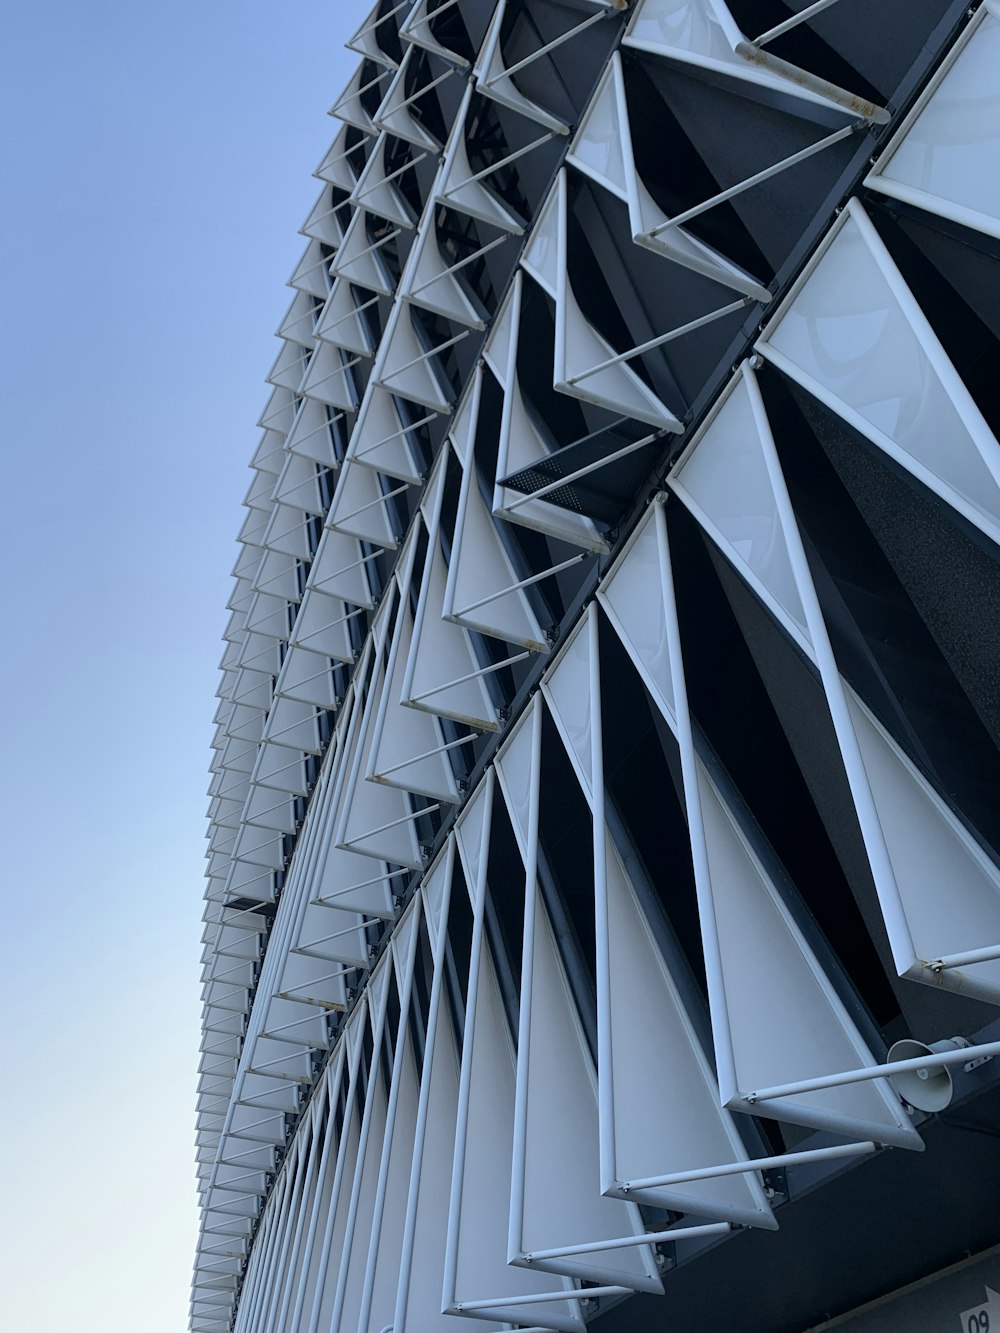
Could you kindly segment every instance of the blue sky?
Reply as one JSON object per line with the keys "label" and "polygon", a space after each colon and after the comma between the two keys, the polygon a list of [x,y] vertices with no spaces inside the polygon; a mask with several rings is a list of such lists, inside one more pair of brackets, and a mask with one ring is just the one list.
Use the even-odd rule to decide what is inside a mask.
{"label": "blue sky", "polygon": [[0,657],[5,719],[2,753],[3,961],[0,970],[0,1125],[7,1159],[0,1225],[5,1327],[37,1333],[173,1333],[185,1327],[195,1223],[192,1149],[208,747],[234,543],[277,325],[292,295],[284,286],[305,241],[296,234],[320,187],[310,176],[337,129],[325,113],[354,68],[342,44],[368,7],[353,0],[176,0],[168,6],[133,0],[40,0],[7,12],[0,66],[3,134],[0,239],[5,266],[2,326],[4,647]]}

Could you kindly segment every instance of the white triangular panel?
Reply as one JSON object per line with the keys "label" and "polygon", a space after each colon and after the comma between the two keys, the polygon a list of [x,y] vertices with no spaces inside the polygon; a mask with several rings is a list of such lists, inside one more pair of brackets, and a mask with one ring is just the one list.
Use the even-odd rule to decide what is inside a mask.
{"label": "white triangular panel", "polygon": [[600,701],[592,699],[591,679],[592,669],[591,619],[597,614],[593,603],[564,644],[553,667],[547,672],[542,684],[542,691],[561,736],[577,777],[589,801],[593,801],[592,724],[592,709],[600,707]]}
{"label": "white triangular panel", "polygon": [[[380,130],[386,131],[418,147],[436,152],[441,149],[436,140],[413,116],[410,105],[412,99],[406,94],[407,71],[416,53],[411,47],[407,52],[378,110],[375,122]],[[420,97],[418,91],[411,98]]]}
{"label": "white triangular panel", "polygon": [[420,886],[423,916],[426,922],[433,960],[437,962],[445,945],[447,920],[450,898],[456,841],[452,835],[448,840],[445,848],[433,865],[425,874]]}
{"label": "white triangular panel", "polygon": [[396,179],[387,179],[385,156],[389,137],[383,133],[374,148],[352,196],[352,201],[355,205],[408,230],[413,227],[415,221],[412,210],[396,184]]}
{"label": "white triangular panel", "polygon": [[474,73],[477,88],[484,95],[559,134],[568,133],[568,125],[526,97],[520,92],[507,72],[501,48],[501,36],[506,8],[506,0],[500,0],[483,43]]}
{"label": "white triangular panel", "polygon": [[374,378],[381,385],[392,392],[441,413],[450,412],[452,405],[450,389],[446,390],[434,369],[435,350],[425,348],[415,327],[411,308],[399,300],[394,307],[383,338]]}
{"label": "white triangular panel", "polygon": [[549,650],[544,631],[523,588],[517,588],[518,574],[497,530],[490,510],[480,488],[474,455],[470,449],[460,492],[444,608],[446,617],[469,628],[541,652]]}
{"label": "white triangular panel", "polygon": [[479,221],[486,223],[506,232],[518,234],[524,231],[524,223],[491,191],[482,178],[474,180],[465,141],[465,122],[474,88],[470,82],[449,139],[437,184],[437,195],[442,203]]}
{"label": "white triangular panel", "polygon": [[626,165],[623,153],[624,128],[619,115],[617,86],[620,76],[620,62],[615,58],[605,72],[579,124],[565,159],[624,201],[628,199]]}
{"label": "white triangular panel", "polygon": [[599,588],[598,599],[647,687],[666,718],[674,726],[675,708],[666,626],[657,517],[655,509],[650,508]]}
{"label": "white triangular panel", "polygon": [[[495,780],[494,770],[490,768],[485,779],[481,782],[464,807],[455,825],[455,836],[464,876],[470,892],[475,893],[483,863],[484,853],[488,855],[489,823],[492,818],[492,800]],[[483,846],[485,832],[487,847]]]}
{"label": "white triangular panel", "polygon": [[335,709],[337,702],[336,690],[330,665],[324,662],[319,654],[291,645],[287,651],[278,685],[279,692],[287,697],[328,709]]}
{"label": "white triangular panel", "polygon": [[[347,48],[377,63],[392,69],[396,69],[396,62],[383,50],[378,41],[379,29],[385,23],[393,24],[389,12],[379,17],[379,11],[382,7],[382,0],[378,0],[367,17],[346,44]],[[397,7],[390,5],[390,10]]]}
{"label": "white triangular panel", "polygon": [[851,200],[826,246],[780,310],[759,346],[765,355],[996,540],[1000,539],[1000,447],[858,201]]}
{"label": "white triangular panel", "polygon": [[1000,872],[851,689],[845,686],[847,701],[917,959],[922,961],[910,976],[997,1004],[1000,1000],[1000,959],[935,974],[924,964],[944,956],[1000,945]]}
{"label": "white triangular panel", "polygon": [[[478,983],[469,998],[461,1078],[468,1091],[467,1116],[459,1115],[456,1131],[452,1202],[447,1242],[454,1268],[454,1290],[451,1302],[491,1300],[486,1316],[503,1317],[506,1310],[521,1323],[536,1323],[542,1327],[581,1333],[586,1326],[571,1281],[507,1265],[507,1204],[510,1194],[515,1085],[514,1055],[490,951],[483,946],[480,951]],[[505,1298],[556,1291],[562,1284],[566,1291],[567,1301],[505,1308]]]}
{"label": "white triangular panel", "polygon": [[[443,1187],[452,1169],[459,1086],[459,1057],[451,1018],[443,1005],[433,1009],[433,1021],[429,1024],[420,1091],[420,1126],[414,1140],[414,1170],[411,1176],[407,1205],[407,1243],[404,1248],[392,1327],[400,1333],[449,1333],[458,1326],[455,1315],[442,1314],[442,1277],[445,1265],[445,1245],[449,1208],[448,1189]],[[500,1326],[494,1322],[478,1323],[469,1327],[494,1330]],[[435,974],[435,991],[441,992],[441,972]]]}
{"label": "white triangular panel", "polygon": [[297,390],[309,361],[309,347],[292,341],[283,341],[279,352],[267,378],[269,383],[295,391]]}
{"label": "white triangular panel", "polygon": [[[504,393],[497,461],[497,478],[517,472],[547,458],[553,450],[527,407],[520,389],[516,365],[517,343],[520,329],[521,275],[516,273],[507,309],[510,322],[503,334],[507,350],[507,365],[501,381]],[[524,495],[498,484],[494,488],[493,513],[508,520],[559,538],[587,550],[605,552],[609,547],[591,519],[581,514],[548,504],[543,500],[525,500]]]}
{"label": "white triangular panel", "polygon": [[446,742],[438,719],[430,713],[401,706],[403,680],[412,640],[412,619],[407,591],[404,587],[387,666],[386,686],[382,693],[366,775],[368,780],[424,795],[430,799],[456,802],[461,799],[449,756],[442,749]]}
{"label": "white triangular panel", "polygon": [[494,762],[515,837],[523,860],[527,861],[531,842],[530,820],[532,803],[537,802],[540,771],[535,752],[535,732],[539,724],[535,715],[539,706],[536,697],[520,717],[498,752]]}
{"label": "white triangular panel", "polygon": [[340,348],[322,340],[317,345],[301,387],[302,394],[342,410],[352,412],[357,409],[357,392],[347,356]]}
{"label": "white triangular panel", "polygon": [[374,608],[375,600],[366,571],[367,564],[358,539],[328,526],[322,534],[311,570],[310,587],[318,593],[369,608]]}
{"label": "white triangular panel", "polygon": [[[383,1148],[377,1202],[377,1224],[372,1233],[367,1259],[369,1265],[357,1323],[352,1326],[345,1319],[342,1324],[343,1333],[366,1333],[391,1326],[395,1307],[418,1102],[418,1074],[409,1025],[404,1010],[397,1039],[403,1043],[403,1052],[399,1062],[397,1080],[393,1087],[394,1101],[391,1108],[391,1126]],[[383,1146],[375,1141],[376,1148]]]}
{"label": "white triangular panel", "polygon": [[[334,248],[338,248],[343,239],[344,225],[341,219],[349,216],[351,210],[336,198],[334,183],[327,183],[324,187],[301,229],[304,234]],[[344,180],[349,180],[353,174],[348,167]]]}
{"label": "white triangular panel", "polygon": [[348,1220],[351,1235],[350,1242],[342,1250],[337,1293],[329,1327],[330,1333],[354,1333],[359,1315],[373,1216],[381,1146],[386,1130],[386,1097],[385,1078],[382,1061],[375,1057],[370,1073],[371,1081],[352,1189]]}
{"label": "white triangular panel", "polygon": [[311,706],[279,696],[275,699],[267,719],[266,738],[271,742],[309,753],[321,754],[323,745],[319,737],[317,722],[318,712]]}
{"label": "white triangular panel", "polygon": [[350,163],[349,150],[347,146],[348,129],[345,125],[339,132],[330,148],[314,174],[348,195],[352,192],[356,183],[356,175]]}
{"label": "white triangular panel", "polygon": [[420,484],[423,479],[422,468],[414,456],[407,439],[408,432],[402,421],[391,392],[373,380],[369,383],[347,450],[347,458],[414,485]]}
{"label": "white triangular panel", "polygon": [[297,508],[278,503],[276,504],[263,534],[262,545],[296,556],[303,560],[310,560],[312,553],[312,546],[309,529],[312,519]]}
{"label": "white triangular panel", "polygon": [[593,370],[616,356],[615,350],[587,320],[579,306],[567,274],[561,297],[556,306],[556,356],[554,370],[554,386],[557,390],[596,404],[616,414],[622,414],[657,427],[680,432],[683,425],[623,360],[599,370]]}
{"label": "white triangular panel", "polygon": [[995,75],[1000,57],[1000,16],[990,5],[982,6],[866,182],[868,186],[1000,239],[1000,102]]}
{"label": "white triangular panel", "polygon": [[372,229],[375,236],[374,240],[369,239],[367,223],[369,215],[364,209],[357,209],[344,235],[344,240],[331,265],[331,271],[335,278],[341,278],[383,295],[392,295],[396,285],[379,255],[379,242],[390,235],[395,228],[390,224],[377,220]]}
{"label": "white triangular panel", "polygon": [[[340,96],[330,110],[329,114],[357,128],[370,135],[375,135],[377,131],[362,101],[362,92],[372,80],[370,76],[366,82],[365,75],[365,62],[362,61]],[[376,77],[379,82],[386,77],[385,71]]]}
{"label": "white triangular panel", "polygon": [[337,598],[319,594],[313,589],[306,589],[289,642],[316,655],[320,655],[351,665],[355,659],[355,651],[350,631],[351,608]]}
{"label": "white triangular panel", "polygon": [[564,248],[561,238],[559,189],[553,189],[549,193],[540,211],[536,217],[529,237],[521,256],[521,265],[553,299],[557,299],[560,271]]}
{"label": "white triangular panel", "polygon": [[889,117],[870,103],[771,56],[765,50],[752,47],[735,22],[724,0],[639,0],[622,44],[763,86],[786,95],[885,121]]}
{"label": "white triangular panel", "polygon": [[403,703],[487,730],[496,730],[496,709],[482,676],[474,674],[482,669],[466,630],[441,619],[447,572],[439,543],[432,531],[421,587],[410,653],[407,659]]}
{"label": "white triangular panel", "polygon": [[[436,40],[431,27],[434,16],[434,11],[429,12],[432,0],[418,0],[400,27],[400,37],[405,41],[437,55],[451,63],[466,64],[456,53]],[[435,4],[435,9],[441,5]]]}
{"label": "white triangular panel", "polygon": [[377,473],[370,468],[348,461],[340,470],[337,487],[328,516],[327,525],[347,534],[383,547],[395,547],[398,541],[395,519],[391,513]]}
{"label": "white triangular panel", "polygon": [[671,476],[668,482],[716,543],[810,656],[813,650],[806,619],[795,578],[745,373],[735,378]]}
{"label": "white triangular panel", "polygon": [[311,293],[297,290],[289,307],[276,332],[276,336],[301,344],[307,347],[312,347],[314,340],[314,329],[318,303]]}
{"label": "white triangular panel", "polygon": [[350,761],[335,837],[338,845],[362,854],[403,866],[418,868],[422,865],[422,857],[413,822],[414,814],[406,792],[364,779],[370,765],[376,710],[385,679],[381,647],[377,647],[378,658],[372,678],[362,720],[349,753]]}
{"label": "white triangular panel", "polygon": [[483,371],[481,365],[477,365],[473,371],[465,392],[452,418],[449,430],[449,437],[462,466],[466,467],[474,452],[478,424],[479,408]]}
{"label": "white triangular panel", "polygon": [[328,299],[316,327],[317,336],[357,355],[371,356],[374,350],[353,294],[350,280],[345,277],[336,277]]}
{"label": "white triangular panel", "polygon": [[[728,1028],[739,1091],[770,1087],[876,1063],[774,885],[700,763],[696,760],[699,791]],[[896,1094],[881,1081],[868,1081],[754,1104],[754,1112],[852,1137],[912,1147],[921,1145]],[[734,1090],[729,1103],[737,1107],[742,1101]]]}
{"label": "white triangular panel", "polygon": [[294,453],[289,453],[274,489],[274,499],[309,514],[322,515],[327,511],[321,491],[315,463],[310,459]]}
{"label": "white triangular panel", "polygon": [[568,268],[567,237],[568,190],[566,173],[563,169],[549,196],[547,218],[555,211],[558,264],[555,320],[554,387],[558,390],[597,404],[607,409],[659,427],[680,432],[682,425],[623,359],[605,367],[605,363],[616,356],[615,350],[586,319],[575,297]]}
{"label": "white triangular panel", "polygon": [[286,441],[286,447],[290,452],[328,467],[335,467],[339,465],[333,442],[330,415],[327,410],[327,405],[314,398],[303,398],[295,419]]}
{"label": "white triangular panel", "polygon": [[[526,905],[526,932],[533,942],[530,975],[520,1001],[526,1007],[527,1021],[522,1017],[523,1048],[519,1045],[517,1064],[518,1098],[523,1104],[523,1206],[520,1217],[512,1216],[512,1239],[520,1239],[519,1255],[641,1236],[645,1228],[636,1204],[602,1197],[599,1163],[599,1121],[596,1074],[540,892],[530,885],[533,902]],[[537,1261],[531,1265],[574,1277],[659,1293],[663,1291],[653,1251],[648,1245],[634,1245]]]}
{"label": "white triangular panel", "polygon": [[[683,1003],[609,837],[607,859],[608,1022],[610,1026],[610,1061],[601,1067],[600,1077],[608,1080],[612,1102],[615,1169],[619,1183],[648,1179],[749,1159],[730,1113],[720,1107],[718,1086]],[[635,1199],[699,1216],[773,1228],[776,1224],[756,1173],[748,1172],[630,1191]],[[599,987],[598,1008],[605,1003]],[[655,1032],[655,1050],[649,1036]]]}
{"label": "white triangular panel", "polygon": [[455,322],[471,328],[481,329],[485,328],[485,311],[473,301],[442,253],[438,242],[433,209],[419,230],[400,287],[401,294],[414,304]]}
{"label": "white triangular panel", "polygon": [[322,245],[317,239],[310,239],[305,251],[289,280],[289,284],[293,287],[325,299],[330,289],[330,281],[329,266],[332,258],[325,253]]}

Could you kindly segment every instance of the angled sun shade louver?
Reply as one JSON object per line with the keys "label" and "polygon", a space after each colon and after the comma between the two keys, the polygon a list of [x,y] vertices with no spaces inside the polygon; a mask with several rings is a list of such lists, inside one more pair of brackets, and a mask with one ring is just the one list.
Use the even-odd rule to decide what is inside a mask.
{"label": "angled sun shade louver", "polygon": [[[418,933],[418,902],[403,916],[389,952],[400,1015],[393,1031],[386,1033],[393,1048],[384,1121],[381,1135],[369,1134],[365,1148],[364,1173],[359,1201],[364,1198],[363,1223],[356,1226],[346,1277],[340,1327],[346,1333],[369,1328],[374,1304],[387,1306],[390,1314],[394,1303],[396,1270],[391,1261],[401,1246],[402,1214],[400,1205],[405,1203],[409,1158],[404,1156],[406,1140],[412,1138],[416,1110],[417,1090],[408,1016]],[[374,1267],[379,1254],[386,1270],[380,1283]],[[362,1209],[359,1205],[359,1224],[362,1220]]]}
{"label": "angled sun shade louver", "polygon": [[358,608],[351,608],[338,598],[320,593],[314,588],[308,588],[304,595],[289,640],[289,644],[313,654],[352,665],[356,656],[350,629],[351,621],[358,616]]}
{"label": "angled sun shade louver", "polygon": [[386,87],[389,74],[387,70],[377,70],[369,63],[362,61],[341,95],[330,110],[329,114],[373,137],[378,134],[378,130],[363,103],[362,95],[367,92],[372,92],[376,89],[383,94]]}
{"label": "angled sun shade louver", "polygon": [[852,198],[813,263],[793,289],[758,345],[763,355],[855,427],[995,541],[1000,541],[1000,446],[860,203]]}
{"label": "angled sun shade louver", "polygon": [[[454,263],[446,259],[439,245],[436,226],[432,223],[418,232],[400,283],[400,294],[415,305],[460,324],[473,328],[481,329],[485,327],[487,315],[481,303],[474,301],[457,276],[459,269],[468,265],[468,258]],[[475,253],[477,257],[493,246],[489,244]]]}
{"label": "angled sun shade louver", "polygon": [[[621,56],[615,52],[595,98],[571,145],[567,160],[627,204],[633,242],[756,300],[769,301],[771,292],[756,279],[662,213],[639,176],[634,155]],[[851,132],[850,125],[837,133],[838,138]],[[704,208],[714,203],[710,198]]]}
{"label": "angled sun shade louver", "polygon": [[411,643],[402,685],[402,703],[492,732],[497,726],[496,707],[485,682],[492,667],[480,661],[467,630],[443,620],[443,601],[446,587],[447,571],[440,543],[440,519],[444,488],[443,456],[428,487],[428,547],[420,584]]}
{"label": "angled sun shade louver", "polygon": [[328,405],[315,398],[303,397],[286,441],[286,447],[290,452],[329,468],[340,466],[332,430],[338,414],[328,411]]}
{"label": "angled sun shade louver", "polygon": [[[722,1108],[717,1084],[671,967],[663,955],[604,820],[596,607],[592,609],[563,650],[545,685],[546,700],[595,816],[595,883],[598,938],[598,1093],[600,1112],[600,1170],[603,1192],[674,1209],[700,1218],[767,1227],[777,1225],[731,1114]],[[651,1060],[645,1036],[656,1013],[657,1058]]]}
{"label": "angled sun shade louver", "polygon": [[413,617],[410,608],[410,587],[415,553],[412,542],[410,549],[402,555],[395,575],[399,590],[399,602],[391,641],[387,646],[384,686],[378,704],[372,744],[365,776],[368,780],[422,795],[429,799],[454,803],[461,799],[448,751],[469,741],[471,736],[447,742],[438,718],[430,713],[402,706],[403,680],[412,642]]}
{"label": "angled sun shade louver", "polygon": [[507,1265],[507,1222],[504,1201],[509,1197],[514,1128],[515,1075],[513,1046],[493,961],[484,936],[485,903],[488,895],[487,868],[494,780],[492,769],[481,793],[458,826],[457,836],[473,909],[474,921],[454,1145],[454,1157],[442,1304],[446,1310],[475,1318],[516,1320],[517,1324],[581,1333],[585,1326],[575,1283],[565,1278],[520,1269]]}
{"label": "angled sun shade louver", "polygon": [[352,195],[352,201],[357,207],[366,209],[377,216],[404,228],[411,229],[415,222],[413,212],[396,183],[402,174],[413,167],[426,154],[418,154],[391,171],[387,170],[386,154],[390,145],[388,136],[384,131],[376,144]]}
{"label": "angled sun shade louver", "polygon": [[434,29],[435,19],[446,17],[449,12],[453,12],[460,0],[417,0],[400,27],[400,36],[405,42],[423,49],[449,62],[467,67],[467,62],[460,54],[437,39]]}
{"label": "angled sun shade louver", "polygon": [[[481,489],[472,447],[459,452],[464,462],[443,610],[445,618],[481,632],[541,652],[549,651],[545,635],[525,591],[527,580],[518,578]],[[467,406],[468,430],[474,435],[478,416],[482,370],[474,378],[471,399]],[[544,578],[555,571],[541,571]],[[532,575],[531,582],[539,581],[539,575]]]}
{"label": "angled sun shade louver", "polygon": [[362,290],[356,295],[349,278],[339,276],[335,281],[316,327],[316,336],[358,355],[368,357],[373,356],[374,348],[362,315],[364,310],[377,303],[377,297],[370,297]]}
{"label": "angled sun shade louver", "polygon": [[326,297],[330,288],[329,266],[332,256],[321,241],[311,238],[300,260],[289,280],[289,286],[322,298]]}
{"label": "angled sun shade louver", "polygon": [[[347,211],[347,201],[338,199],[337,195],[338,189],[343,188],[332,182],[327,182],[324,187],[301,229],[303,234],[335,249],[342,243]],[[350,172],[343,179],[350,180]]]}
{"label": "angled sun shade louver", "polygon": [[554,383],[556,390],[580,397],[615,413],[623,414],[665,430],[680,432],[682,425],[626,362],[638,349],[618,354],[586,318],[575,297],[569,273],[567,250],[567,199],[566,176],[563,170],[535,223],[533,234],[521,260],[525,270],[554,298],[556,315]]}
{"label": "angled sun shade louver", "polygon": [[357,181],[357,172],[352,162],[358,146],[349,147],[349,136],[360,137],[348,126],[344,124],[314,174],[348,196],[353,190]]}
{"label": "angled sun shade louver", "polygon": [[386,51],[380,43],[384,28],[398,22],[408,7],[410,0],[404,0],[389,7],[387,11],[380,13],[383,8],[382,0],[378,0],[364,21],[346,44],[347,48],[368,59],[394,70],[398,64]]}
{"label": "angled sun shade louver", "polygon": [[[436,187],[436,196],[450,207],[506,232],[516,234],[524,231],[525,223],[488,187],[487,180],[504,166],[505,158],[482,171],[473,173],[466,144],[466,129],[474,88],[470,82],[467,88],[446,147]],[[546,143],[552,135],[547,134],[536,142]]]}
{"label": "angled sun shade louver", "polygon": [[316,464],[308,458],[289,452],[283,468],[274,488],[274,499],[282,504],[300,509],[307,514],[325,515],[327,505]]}
{"label": "angled sun shade louver", "polygon": [[394,492],[382,486],[380,475],[372,469],[348,460],[341,469],[326,525],[342,533],[379,546],[394,548],[399,541],[396,520],[389,507],[389,496]]}
{"label": "angled sun shade louver", "polygon": [[436,359],[441,352],[465,335],[461,334],[435,347],[426,347],[415,325],[411,306],[397,299],[389,319],[373,375],[375,382],[392,392],[439,413],[450,412],[452,405],[451,392],[437,368]]}
{"label": "angled sun shade louver", "polygon": [[399,228],[393,224],[377,219],[372,222],[376,240],[369,239],[368,212],[359,208],[355,212],[346,230],[344,239],[332,262],[331,271],[335,278],[341,278],[382,295],[392,296],[396,285],[378,251],[392,240],[399,234]]}
{"label": "angled sun shade louver", "polygon": [[894,140],[865,182],[869,188],[1000,239],[1000,131],[1000,96],[997,92],[995,74],[1000,53],[1000,12],[992,1],[982,5],[900,128]]}
{"label": "angled sun shade louver", "polygon": [[357,407],[357,393],[351,369],[357,361],[331,342],[321,341],[317,345],[309,363],[308,369],[301,383],[301,392],[304,396],[315,399],[342,411],[355,411]]}
{"label": "angled sun shade louver", "polygon": [[[725,75],[755,82],[782,93],[808,97],[846,110],[877,123],[886,123],[890,116],[885,109],[813,73],[782,60],[765,50],[766,42],[779,35],[777,27],[749,38],[741,32],[724,0],[638,0],[623,43]],[[783,32],[802,19],[794,14],[790,22],[778,25]]]}
{"label": "angled sun shade louver", "polygon": [[536,882],[541,759],[542,701],[538,695],[498,754],[495,767],[525,867],[524,929],[517,1043],[512,1185],[508,1243],[510,1262],[567,1276],[658,1292],[663,1288],[637,1205],[601,1196],[598,1107],[596,1075],[550,922]]}
{"label": "angled sun shade louver", "polygon": [[385,131],[421,149],[437,152],[440,147],[433,135],[425,128],[414,114],[413,106],[418,99],[451,74],[450,68],[436,80],[430,80],[410,94],[405,90],[410,76],[410,66],[416,64],[420,54],[411,47],[407,51],[378,110],[375,122],[379,130]]}
{"label": "angled sun shade louver", "polygon": [[349,602],[356,606],[373,609],[376,601],[367,569],[375,556],[364,556],[359,539],[327,526],[320,540],[311,571],[311,590],[331,598]]}
{"label": "angled sun shade louver", "polygon": [[365,775],[370,766],[378,704],[386,685],[385,652],[387,638],[398,603],[398,589],[394,582],[376,617],[372,643],[372,664],[363,713],[355,730],[345,763],[346,778],[335,837],[339,847],[403,866],[421,867],[422,859],[414,822],[418,817],[406,792],[367,780]]}
{"label": "angled sun shade louver", "polygon": [[297,290],[290,306],[277,331],[277,336],[310,348],[313,346],[315,318],[319,302],[311,293]]}
{"label": "angled sun shade louver", "polygon": [[517,364],[521,320],[522,276],[518,272],[504,306],[494,323],[484,357],[505,390],[497,462],[497,482],[494,489],[492,508],[495,515],[554,536],[586,550],[603,551],[608,549],[607,543],[594,522],[588,517],[512,490],[503,485],[502,478],[546,459],[555,449],[541,423],[531,414],[520,387]]}
{"label": "angled sun shade louver", "polygon": [[[747,366],[733,394],[746,393],[755,429],[734,432],[721,412],[715,430],[710,422],[678,474],[675,487],[723,552],[818,666],[899,975],[995,1000],[1000,969],[991,955],[1000,936],[1000,874],[936,793],[875,722],[840,675],[791,506],[759,389]],[[732,456],[742,481],[742,502],[720,492],[711,473]],[[937,959],[982,951],[987,955],[965,971],[933,966]],[[767,545],[775,554],[767,557],[759,539],[761,512],[767,516]],[[941,875],[946,875],[950,893],[942,897],[937,887]],[[938,875],[928,878],[927,866],[938,866]],[[756,529],[757,542],[745,538]]]}
{"label": "angled sun shade louver", "polygon": [[310,347],[290,340],[284,340],[267,378],[269,383],[295,391],[297,390],[310,361]]}
{"label": "angled sun shade louver", "polygon": [[423,479],[423,468],[410,442],[417,428],[432,418],[422,411],[413,424],[404,424],[392,392],[373,378],[368,385],[347,450],[347,459],[371,468],[413,485],[420,485]]}
{"label": "angled sun shade louver", "polygon": [[475,68],[476,85],[484,95],[559,134],[569,133],[569,126],[520,92],[513,77],[520,69],[543,57],[549,51],[569,40],[616,9],[605,0],[588,0],[588,7],[597,11],[573,25],[558,38],[541,46],[515,65],[508,66],[504,59],[501,40],[507,8],[507,0],[499,0]]}

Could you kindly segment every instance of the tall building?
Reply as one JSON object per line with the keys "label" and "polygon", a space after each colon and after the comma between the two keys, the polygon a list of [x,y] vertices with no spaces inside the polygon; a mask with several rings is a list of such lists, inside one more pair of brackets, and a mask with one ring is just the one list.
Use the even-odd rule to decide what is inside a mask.
{"label": "tall building", "polygon": [[193,1290],[191,1333],[422,1333],[485,1329],[788,1333],[830,1324],[860,1333],[1000,1329],[1000,940],[1000,448],[1000,4],[916,0],[380,0],[351,41],[359,68],[331,111],[340,128],[323,162],[255,453],[230,607],[213,767],[198,1144],[203,1219]]}

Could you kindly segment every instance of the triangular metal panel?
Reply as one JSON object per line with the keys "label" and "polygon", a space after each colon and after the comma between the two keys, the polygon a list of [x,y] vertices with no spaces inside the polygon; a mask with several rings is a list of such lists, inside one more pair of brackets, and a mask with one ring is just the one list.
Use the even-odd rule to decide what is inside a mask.
{"label": "triangular metal panel", "polygon": [[995,131],[1000,119],[995,77],[1000,54],[1000,14],[992,4],[982,4],[864,183],[870,188],[1000,239],[1000,138]]}
{"label": "triangular metal panel", "polygon": [[410,430],[404,425],[391,391],[381,386],[374,378],[369,383],[349,442],[346,458],[413,485],[420,485],[423,480],[422,466],[408,443]]}
{"label": "triangular metal panel", "polygon": [[793,289],[759,343],[761,352],[995,540],[1000,542],[1000,446],[857,199],[852,199],[807,271]]}

